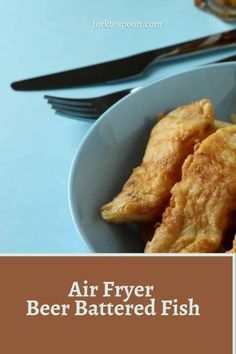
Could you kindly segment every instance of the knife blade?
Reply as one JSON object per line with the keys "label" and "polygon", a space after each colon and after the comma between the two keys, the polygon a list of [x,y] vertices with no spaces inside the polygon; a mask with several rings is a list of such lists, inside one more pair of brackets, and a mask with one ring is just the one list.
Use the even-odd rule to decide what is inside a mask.
{"label": "knife blade", "polygon": [[122,58],[114,60],[79,68],[55,73],[31,78],[11,83],[11,87],[15,90],[43,90],[76,87],[92,84],[100,84],[122,79],[136,76],[141,74],[148,70],[152,66],[158,62],[171,58],[195,54],[202,52],[216,50],[236,45],[236,30],[230,30],[232,31],[223,32],[193,40],[184,42],[158,49],[148,51]]}

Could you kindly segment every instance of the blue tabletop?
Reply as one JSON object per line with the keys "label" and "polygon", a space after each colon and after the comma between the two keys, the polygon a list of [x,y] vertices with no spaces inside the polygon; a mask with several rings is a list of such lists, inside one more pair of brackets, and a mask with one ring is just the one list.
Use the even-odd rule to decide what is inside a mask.
{"label": "blue tabletop", "polygon": [[[84,253],[88,251],[74,228],[69,210],[67,192],[68,176],[71,163],[77,148],[92,123],[72,120],[56,116],[43,99],[44,92],[14,92],[10,87],[10,83],[19,79],[87,65],[124,56],[143,51],[226,30],[233,26],[195,8],[192,1],[186,0],[171,1],[161,0],[138,1],[134,0],[62,0],[52,1],[12,0],[0,10],[1,81],[0,132],[1,147],[0,154],[0,253]],[[133,84],[142,85],[165,75],[187,69],[199,63],[206,63],[219,57],[236,53],[236,48],[209,56],[204,56],[159,66],[143,79],[136,80]],[[47,92],[51,94],[73,97],[83,97],[97,95],[117,89],[129,86],[129,81],[124,83]],[[104,28],[94,25],[94,21],[158,21],[163,24],[158,28]]]}

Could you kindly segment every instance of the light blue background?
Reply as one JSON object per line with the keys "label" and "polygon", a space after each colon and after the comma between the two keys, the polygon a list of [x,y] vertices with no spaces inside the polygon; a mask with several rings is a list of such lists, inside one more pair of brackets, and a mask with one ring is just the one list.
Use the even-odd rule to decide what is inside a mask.
{"label": "light blue background", "polygon": [[[29,77],[87,65],[174,43],[225,30],[231,27],[214,17],[195,8],[191,0],[168,1],[164,0],[85,0],[20,0],[1,1],[0,22],[0,196],[0,253],[85,253],[87,249],[75,231],[68,206],[67,191],[68,175],[72,159],[81,140],[90,127],[91,123],[66,119],[55,115],[43,99],[43,92],[14,92],[9,86],[12,81]],[[159,66],[146,77],[133,83],[139,85],[171,73],[189,68],[198,63],[205,63],[223,55],[221,53],[210,57],[202,56],[194,59]],[[162,28],[114,29],[93,27],[92,23],[94,19],[99,20],[134,21],[162,21]],[[73,97],[83,97],[97,95],[128,86],[129,82],[121,84],[55,91],[47,91],[51,94]],[[224,56],[236,52],[234,48],[224,52]]]}

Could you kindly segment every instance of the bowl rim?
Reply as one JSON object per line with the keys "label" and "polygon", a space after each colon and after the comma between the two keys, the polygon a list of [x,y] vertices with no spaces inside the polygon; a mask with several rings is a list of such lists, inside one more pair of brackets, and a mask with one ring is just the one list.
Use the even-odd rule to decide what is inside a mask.
{"label": "bowl rim", "polygon": [[224,63],[219,63],[203,65],[199,67],[192,68],[188,70],[179,72],[175,74],[166,75],[165,77],[151,81],[130,93],[118,101],[114,104],[99,117],[92,125],[86,133],[80,142],[76,150],[72,160],[69,172],[68,185],[68,199],[69,207],[74,226],[78,235],[82,241],[87,250],[92,253],[97,253],[97,252],[94,246],[86,235],[86,232],[79,222],[77,220],[73,198],[73,182],[75,178],[76,171],[77,165],[77,161],[81,155],[81,151],[84,145],[91,134],[103,121],[107,119],[107,116],[109,116],[110,112],[124,101],[129,100],[131,96],[141,92],[164,81],[194,72],[203,71],[207,69],[210,70],[216,68],[226,67],[230,67],[234,66],[236,69],[236,62],[231,61]]}

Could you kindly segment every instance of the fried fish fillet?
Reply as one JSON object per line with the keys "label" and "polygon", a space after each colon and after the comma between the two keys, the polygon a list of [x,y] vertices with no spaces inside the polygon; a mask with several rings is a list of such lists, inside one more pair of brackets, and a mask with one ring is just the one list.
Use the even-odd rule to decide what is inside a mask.
{"label": "fried fish fillet", "polygon": [[119,223],[126,223],[142,221],[155,221],[162,213],[165,209],[170,197],[170,191],[173,186],[181,177],[181,167],[186,157],[193,152],[195,144],[205,138],[215,130],[214,119],[214,110],[210,101],[204,98],[203,100],[187,105],[178,108],[168,114],[156,124],[152,130],[141,165],[134,169],[128,180],[125,184],[122,191],[110,202],[101,208],[101,214],[104,219],[110,222]]}
{"label": "fried fish fillet", "polygon": [[147,244],[145,252],[176,253],[215,252],[220,247],[224,232],[230,222],[230,218],[233,212],[236,208],[236,126],[220,129],[203,141],[197,151],[186,159],[182,169],[182,180],[175,184],[171,192],[172,196],[170,201],[170,205],[166,210],[163,216],[163,221],[161,225],[155,232],[152,241]]}

